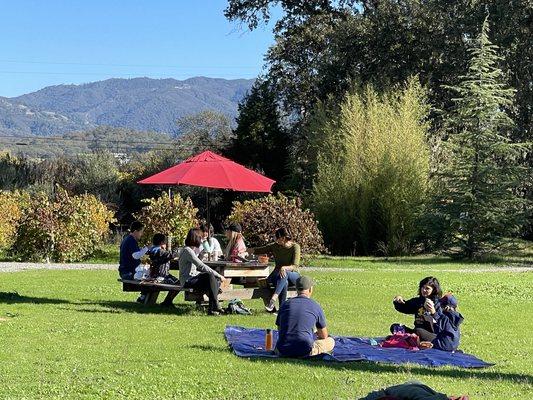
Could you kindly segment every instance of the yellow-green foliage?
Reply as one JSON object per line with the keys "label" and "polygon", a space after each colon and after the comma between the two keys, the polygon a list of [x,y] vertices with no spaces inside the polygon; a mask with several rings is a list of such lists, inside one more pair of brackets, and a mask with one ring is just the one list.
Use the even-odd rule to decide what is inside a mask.
{"label": "yellow-green foliage", "polygon": [[144,199],[143,202],[147,205],[142,208],[140,212],[133,216],[145,225],[143,240],[146,243],[151,241],[153,234],[157,233],[161,233],[172,236],[174,242],[180,245],[184,242],[186,236],[189,229],[197,225],[196,217],[198,210],[194,207],[190,198],[184,199],[178,194],[173,195],[171,199],[167,193],[163,193],[160,197],[156,198]]}
{"label": "yellow-green foliage", "polygon": [[302,209],[302,201],[298,198],[290,199],[281,194],[275,196],[270,195],[260,199],[234,202],[232,212],[228,220],[240,223],[243,228],[243,233],[248,244],[254,246],[265,245],[273,240],[275,230],[281,227],[289,228],[295,241],[299,243],[304,253],[317,254],[325,251],[323,239],[312,211]]}
{"label": "yellow-green foliage", "polygon": [[427,126],[425,120],[428,111],[423,90],[416,79],[411,79],[403,89],[380,95],[369,86],[361,93],[353,92],[346,95],[336,118],[323,119],[321,124],[314,124],[321,132],[316,136],[324,138],[320,145],[318,172],[313,191],[313,203],[327,242],[335,252],[345,254],[355,251],[359,253],[380,252],[391,254],[408,251],[411,239],[416,230],[417,212],[425,197],[429,166],[429,150],[426,142]]}
{"label": "yellow-green foliage", "polygon": [[27,193],[19,192],[12,192],[4,191],[0,193],[0,250],[7,250],[14,244],[18,227],[25,208],[29,202],[29,196]]}
{"label": "yellow-green foliage", "polygon": [[37,194],[31,198],[25,212],[20,221],[17,233],[17,237],[12,250],[20,259],[40,261],[44,259],[61,262],[73,262],[85,259],[97,250],[109,232],[109,224],[114,221],[112,212],[93,195],[69,196],[67,192],[58,187],[56,195],[52,198],[42,194]]}

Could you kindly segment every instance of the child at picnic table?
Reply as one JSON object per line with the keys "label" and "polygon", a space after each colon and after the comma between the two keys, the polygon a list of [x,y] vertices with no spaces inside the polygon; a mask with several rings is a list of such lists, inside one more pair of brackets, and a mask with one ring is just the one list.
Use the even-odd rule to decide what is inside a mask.
{"label": "child at picnic table", "polygon": [[200,257],[203,261],[217,261],[222,254],[221,246],[218,240],[214,236],[214,228],[210,223],[209,228],[206,223],[202,223],[199,228],[202,233],[202,239]]}
{"label": "child at picnic table", "polygon": [[405,301],[402,296],[396,296],[393,300],[393,304],[396,310],[405,314],[410,314],[415,316],[414,324],[414,328],[412,329],[399,324],[393,324],[390,329],[393,334],[400,329],[407,333],[414,333],[420,337],[421,341],[431,341],[435,338],[434,327],[435,322],[434,315],[441,312],[440,308],[439,299],[442,295],[442,291],[438,280],[434,277],[427,277],[419,282],[418,296]]}
{"label": "child at picnic table", "polygon": [[275,287],[274,293],[265,308],[269,312],[273,312],[276,310],[275,305],[278,298],[280,309],[287,297],[287,289],[290,284],[294,286],[300,275],[296,270],[299,268],[300,260],[300,245],[292,241],[292,236],[287,228],[280,228],[275,231],[275,242],[262,247],[252,248],[248,249],[250,254],[273,254],[275,261],[275,267],[271,274],[267,277],[267,282]]}
{"label": "child at picnic table", "polygon": [[228,261],[235,262],[242,262],[248,254],[242,233],[242,228],[240,224],[236,223],[231,223],[225,230],[225,234],[228,241],[224,254],[224,259]]}
{"label": "child at picnic table", "polygon": [[[169,251],[167,251],[167,239],[165,235],[157,232],[153,237],[152,241],[152,245],[146,253],[150,259],[151,269],[150,274],[152,278],[156,278],[161,277],[165,278],[165,283],[176,284],[179,282],[176,278],[169,274],[170,261],[174,259],[174,255]],[[173,300],[179,292],[170,290],[161,305],[164,307],[173,307]]]}
{"label": "child at picnic table", "polygon": [[192,228],[194,229],[190,229],[185,240],[185,246],[180,253],[178,260],[179,266],[179,279],[182,285],[186,288],[193,288],[203,293],[206,293],[209,299],[209,315],[218,315],[224,311],[219,307],[218,296],[220,285],[225,279],[222,275],[205,264],[198,258],[195,249],[200,247],[202,239],[201,230]]}

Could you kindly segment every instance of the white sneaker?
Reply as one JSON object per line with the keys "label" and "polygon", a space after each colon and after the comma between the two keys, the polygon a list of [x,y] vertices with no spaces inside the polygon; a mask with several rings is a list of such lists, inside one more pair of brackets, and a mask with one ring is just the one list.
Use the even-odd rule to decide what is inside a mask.
{"label": "white sneaker", "polygon": [[276,311],[275,301],[271,299],[268,305],[265,305],[266,312],[267,311],[271,313]]}

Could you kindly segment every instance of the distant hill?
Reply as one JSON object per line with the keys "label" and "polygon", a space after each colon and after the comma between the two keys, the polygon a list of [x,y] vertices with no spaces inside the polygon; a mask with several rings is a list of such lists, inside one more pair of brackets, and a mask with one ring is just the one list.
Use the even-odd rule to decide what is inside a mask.
{"label": "distant hill", "polygon": [[91,126],[82,126],[79,122],[71,120],[70,118],[62,114],[50,111],[45,111],[35,107],[30,107],[7,98],[0,97],[0,135],[14,135],[18,136],[33,135],[49,135],[66,132],[78,129],[85,129]]}
{"label": "distant hill", "polygon": [[36,135],[60,134],[75,130],[85,130],[102,125],[127,128],[142,131],[151,131],[176,134],[176,120],[182,116],[209,109],[223,113],[233,119],[237,113],[237,105],[253,84],[253,80],[241,79],[230,80],[200,77],[185,80],[140,78],[126,79],[112,79],[79,85],[62,85],[46,87],[38,91],[13,98],[0,98],[0,133],[18,136],[30,133]]}

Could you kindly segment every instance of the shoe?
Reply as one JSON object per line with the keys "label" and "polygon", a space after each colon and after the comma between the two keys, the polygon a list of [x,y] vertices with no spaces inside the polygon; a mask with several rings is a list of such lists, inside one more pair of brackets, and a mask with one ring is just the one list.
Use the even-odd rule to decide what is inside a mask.
{"label": "shoe", "polygon": [[145,302],[146,296],[147,295],[140,295],[137,299],[136,301],[139,303],[143,304]]}
{"label": "shoe", "polygon": [[391,334],[402,333],[406,333],[404,325],[397,323],[395,323],[390,326],[390,330]]}
{"label": "shoe", "polygon": [[275,301],[271,299],[267,306],[266,304],[264,309],[270,313],[272,313],[276,311]]}
{"label": "shoe", "polygon": [[220,314],[220,312],[216,310],[209,310],[208,313],[208,315],[213,316],[219,316]]}

